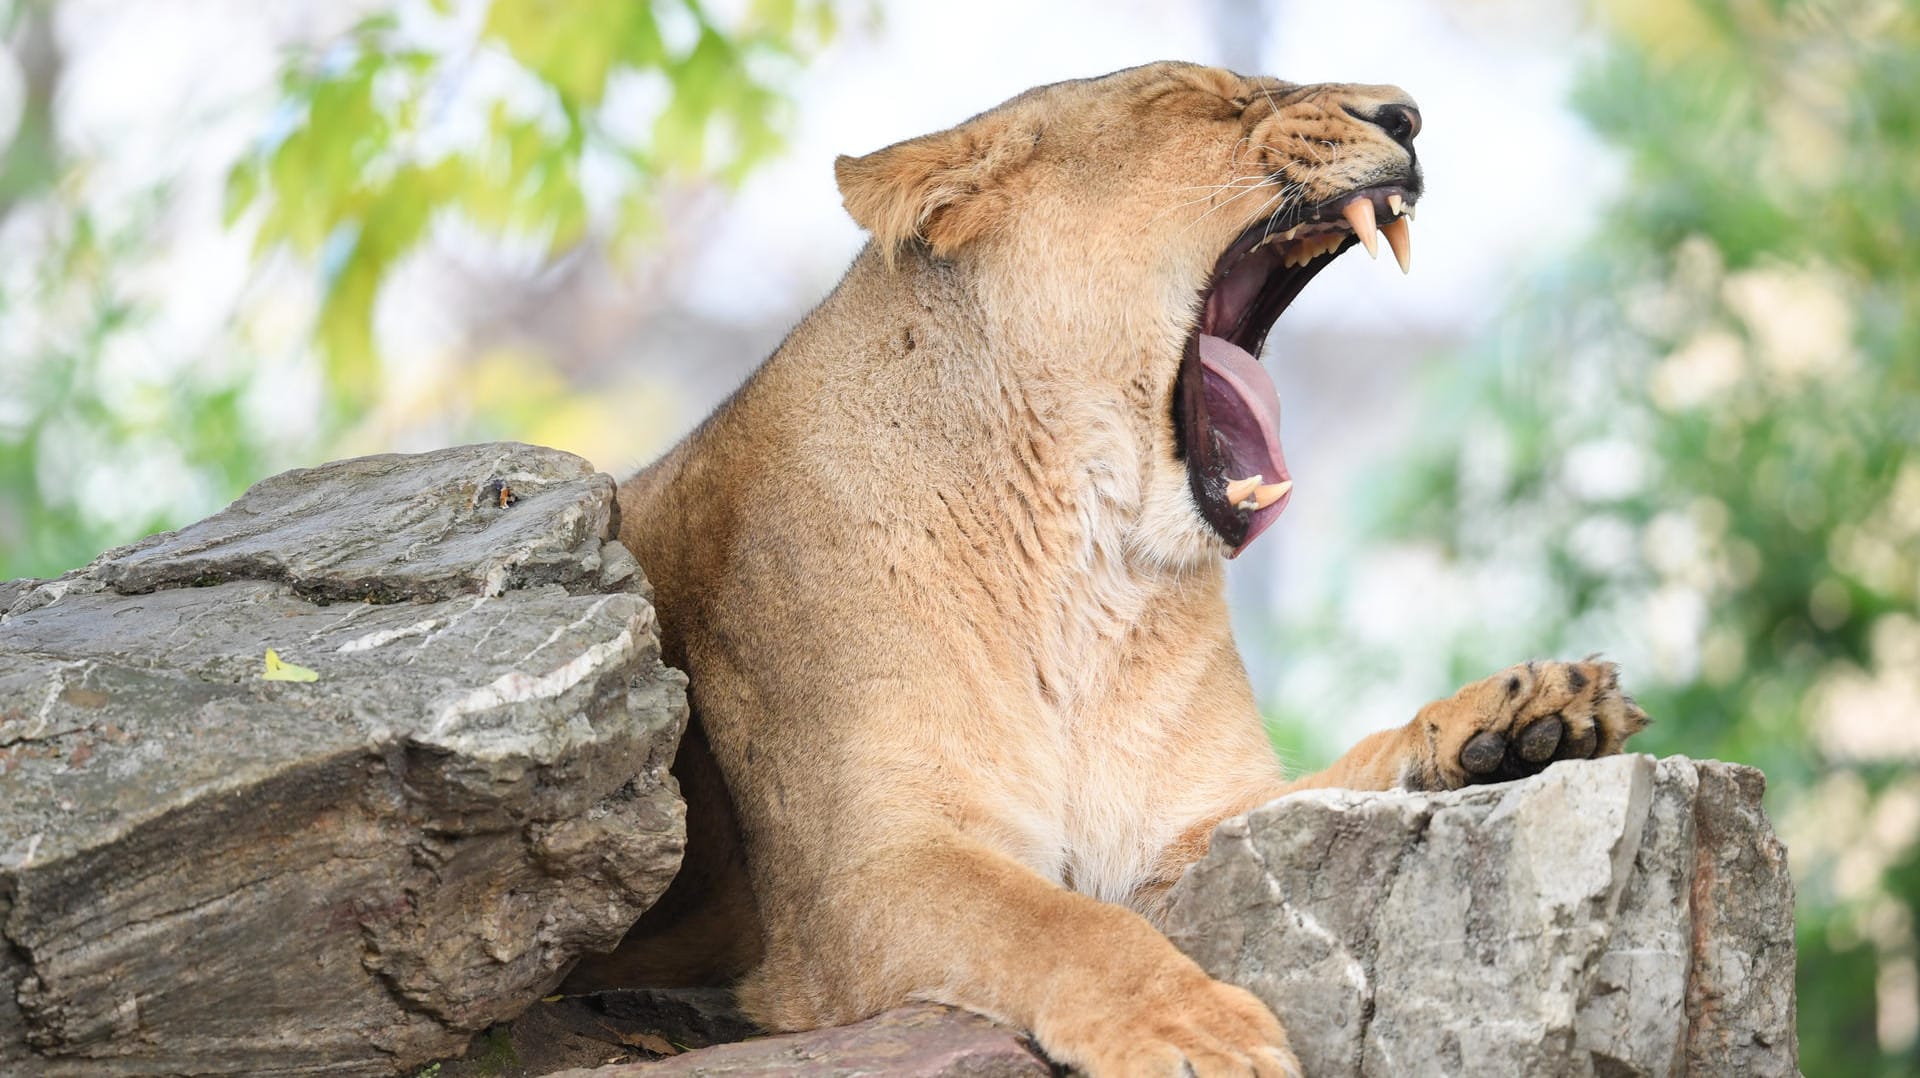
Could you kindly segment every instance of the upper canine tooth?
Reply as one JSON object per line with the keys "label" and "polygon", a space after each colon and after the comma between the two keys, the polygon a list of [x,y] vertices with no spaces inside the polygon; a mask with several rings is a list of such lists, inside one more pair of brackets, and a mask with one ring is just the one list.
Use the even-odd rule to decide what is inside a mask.
{"label": "upper canine tooth", "polygon": [[1390,211],[1395,217],[1400,216],[1403,212],[1403,199],[1398,193],[1390,193],[1387,197],[1386,201]]}
{"label": "upper canine tooth", "polygon": [[1263,476],[1257,474],[1247,478],[1230,481],[1226,488],[1226,496],[1229,503],[1237,506],[1252,497],[1263,481]]}
{"label": "upper canine tooth", "polygon": [[1252,499],[1257,509],[1263,509],[1271,505],[1289,492],[1293,485],[1292,480],[1285,480],[1278,483],[1260,486],[1252,493]]}
{"label": "upper canine tooth", "polygon": [[1371,257],[1377,258],[1378,244],[1375,213],[1370,197],[1362,196],[1347,203],[1342,212]]}
{"label": "upper canine tooth", "polygon": [[1409,216],[1401,216],[1382,226],[1381,230],[1393,252],[1403,274],[1410,273],[1411,247]]}

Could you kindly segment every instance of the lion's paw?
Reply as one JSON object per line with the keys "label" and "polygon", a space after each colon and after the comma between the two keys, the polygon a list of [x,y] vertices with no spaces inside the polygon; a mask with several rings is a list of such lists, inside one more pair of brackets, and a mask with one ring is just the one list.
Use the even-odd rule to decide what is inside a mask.
{"label": "lion's paw", "polygon": [[1119,1008],[1100,1005],[1113,1003],[1085,997],[1065,1009],[1045,1032],[1036,1030],[1047,1053],[1091,1078],[1247,1078],[1302,1078],[1304,1071],[1288,1046],[1284,1029],[1266,1005],[1245,990],[1202,976],[1179,979],[1178,985],[1137,993]]}
{"label": "lion's paw", "polygon": [[1528,662],[1461,689],[1454,697],[1428,705],[1416,719],[1426,744],[1402,775],[1402,785],[1416,789],[1450,789],[1472,784],[1506,781],[1538,773],[1556,760],[1589,758],[1619,753],[1627,739],[1647,726],[1648,715],[1620,689],[1616,665],[1591,659],[1579,662]]}

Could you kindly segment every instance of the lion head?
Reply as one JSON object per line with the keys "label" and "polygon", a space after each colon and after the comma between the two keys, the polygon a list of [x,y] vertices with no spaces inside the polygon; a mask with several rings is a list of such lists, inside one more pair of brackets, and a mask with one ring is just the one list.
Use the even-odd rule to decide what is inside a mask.
{"label": "lion head", "polygon": [[1038,88],[944,131],[836,162],[845,206],[891,264],[902,256],[926,260],[970,281],[1000,342],[1060,377],[1108,388],[1134,404],[1142,448],[1136,523],[1153,555],[1164,562],[1240,552],[1274,521],[1290,501],[1292,484],[1279,442],[1280,406],[1272,381],[1256,358],[1276,320],[1317,272],[1357,242],[1375,253],[1383,235],[1404,271],[1410,260],[1409,216],[1423,189],[1414,143],[1422,118],[1412,98],[1394,86],[1291,83],[1172,61]]}

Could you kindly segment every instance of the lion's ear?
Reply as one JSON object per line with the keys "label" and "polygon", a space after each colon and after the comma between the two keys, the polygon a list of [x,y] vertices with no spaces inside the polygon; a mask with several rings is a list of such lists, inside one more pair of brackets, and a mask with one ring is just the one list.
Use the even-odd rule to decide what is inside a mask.
{"label": "lion's ear", "polygon": [[998,227],[1011,204],[1005,185],[1013,172],[1030,158],[1036,139],[999,117],[980,117],[954,129],[898,143],[861,157],[839,156],[834,165],[844,205],[854,220],[873,235],[890,262],[901,246],[915,240],[924,241],[942,258]]}

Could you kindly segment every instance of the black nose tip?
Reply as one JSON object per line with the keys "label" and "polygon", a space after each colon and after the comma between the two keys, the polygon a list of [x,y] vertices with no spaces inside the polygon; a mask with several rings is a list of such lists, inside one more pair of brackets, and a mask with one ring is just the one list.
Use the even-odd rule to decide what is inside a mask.
{"label": "black nose tip", "polygon": [[1412,142],[1421,129],[1421,116],[1419,111],[1412,106],[1399,104],[1387,104],[1379,107],[1368,120],[1384,130],[1393,140],[1411,153],[1413,149]]}

